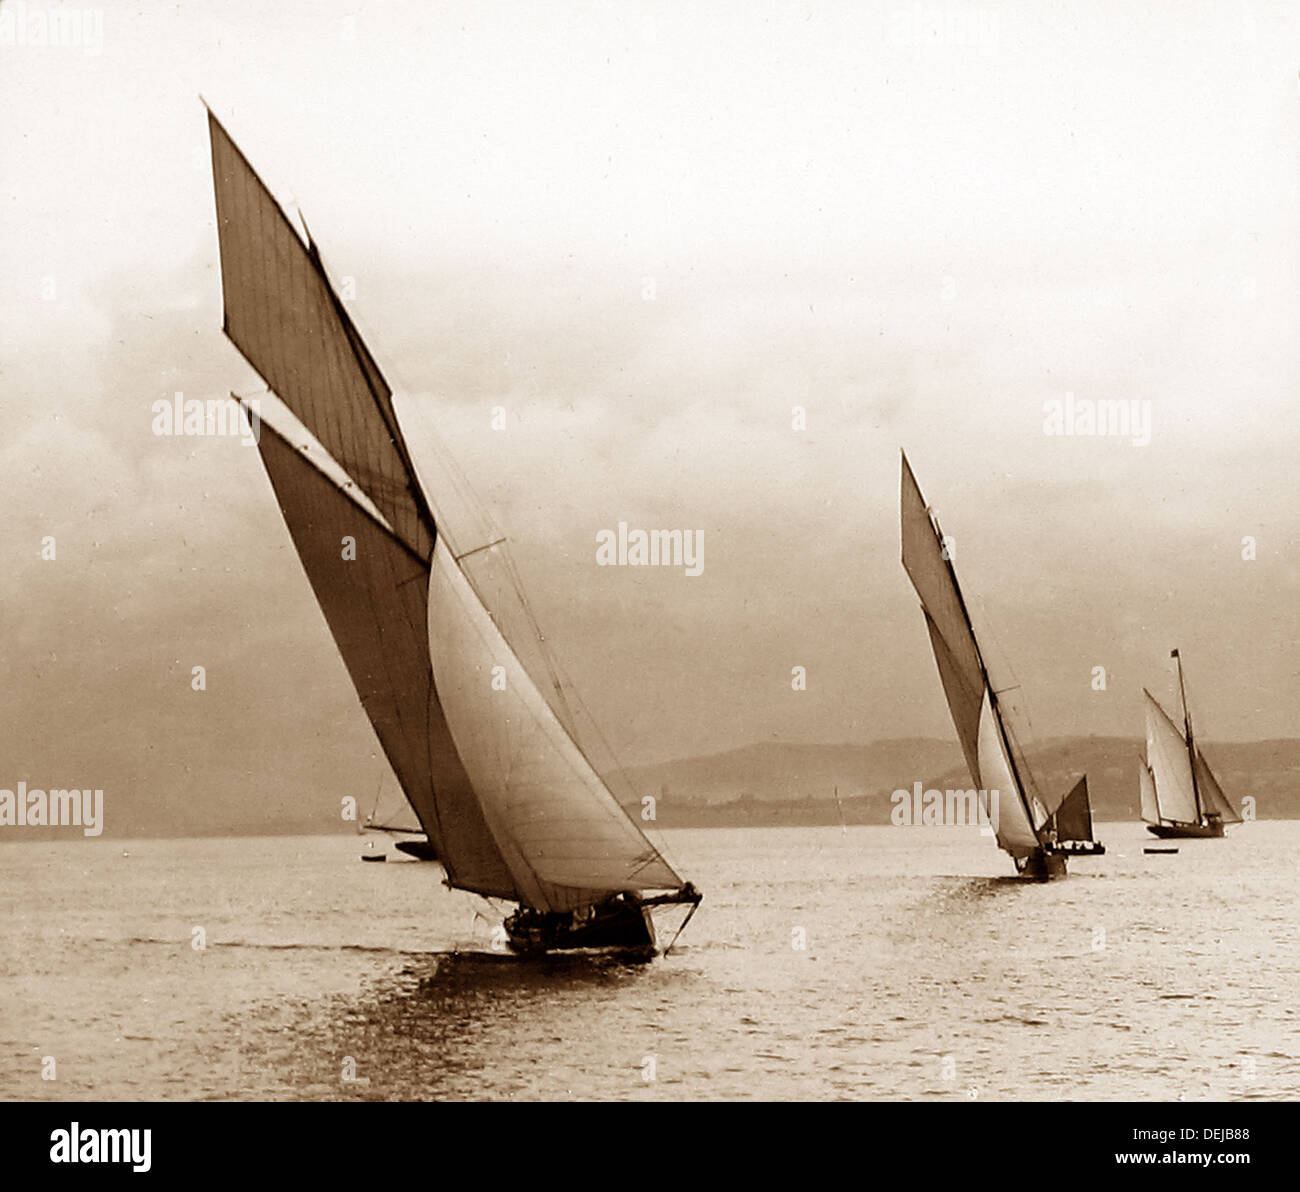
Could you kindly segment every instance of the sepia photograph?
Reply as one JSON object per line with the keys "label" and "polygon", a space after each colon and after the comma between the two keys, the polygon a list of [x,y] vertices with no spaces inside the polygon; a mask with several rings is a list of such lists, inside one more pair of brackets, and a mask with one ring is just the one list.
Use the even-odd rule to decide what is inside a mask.
{"label": "sepia photograph", "polygon": [[[39,1174],[76,1164],[166,1176],[179,1135],[208,1123],[200,1102],[241,1103],[251,1130],[321,1129],[317,1102],[885,1102],[901,1136],[925,1145],[934,1102],[968,1105],[971,1147],[1001,1138],[1009,1162],[1124,1166],[1245,1167],[1285,1140],[1270,1109],[1300,1094],[1300,9],[1285,0],[757,0],[328,0],[71,3],[0,0],[0,336],[5,749],[0,788],[0,1101],[35,1116],[21,1139]],[[364,1154],[393,1162],[426,1125],[368,1116]]]}

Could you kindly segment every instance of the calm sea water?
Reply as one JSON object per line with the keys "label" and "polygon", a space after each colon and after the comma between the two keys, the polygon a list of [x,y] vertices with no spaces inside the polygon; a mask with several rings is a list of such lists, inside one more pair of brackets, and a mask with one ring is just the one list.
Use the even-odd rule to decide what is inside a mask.
{"label": "calm sea water", "polygon": [[[871,827],[665,831],[669,853],[706,894],[704,904],[671,956],[640,965],[579,958],[527,962],[492,950],[496,915],[479,899],[442,888],[440,866],[406,861],[363,865],[358,837],[20,843],[0,848],[0,1096],[10,1099],[983,1099],[1274,1099],[1300,1096],[1300,941],[1296,885],[1300,822],[1244,824],[1219,841],[1180,841],[1178,856],[1144,856],[1140,824],[1100,825],[1107,856],[1073,863],[1068,881],[1032,886],[1009,877],[1010,861],[975,830]],[[43,1057],[53,1057],[55,1080],[42,1080]]]}

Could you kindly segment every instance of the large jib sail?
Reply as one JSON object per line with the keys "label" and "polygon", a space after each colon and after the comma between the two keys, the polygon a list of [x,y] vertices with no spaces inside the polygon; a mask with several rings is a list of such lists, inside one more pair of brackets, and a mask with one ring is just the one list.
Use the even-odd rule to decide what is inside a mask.
{"label": "large jib sail", "polygon": [[[450,886],[515,900],[540,913],[574,910],[617,896],[651,890],[677,892],[660,900],[698,903],[700,895],[671,868],[597,775],[496,625],[435,522],[434,506],[416,471],[388,385],[326,277],[315,242],[304,242],[218,121],[209,113],[227,335],[314,440],[298,443],[263,414],[260,451],[291,536],[359,697],[408,801],[444,865]],[[506,673],[508,697],[497,700],[496,671]]]}
{"label": "large jib sail", "polygon": [[1225,794],[1198,745],[1195,751],[1195,760],[1194,771],[1197,777],[1198,789],[1207,810],[1217,812],[1225,824],[1242,823],[1241,816]]}
{"label": "large jib sail", "polygon": [[975,787],[988,792],[990,817],[999,846],[1020,862],[1042,852],[1045,838],[1039,833],[1047,817],[1038,809],[1031,810],[997,702],[956,577],[948,547],[925,502],[905,455],[902,456],[900,511],[903,565],[922,603],[932,647],[953,720]]}
{"label": "large jib sail", "polygon": [[527,904],[541,910],[560,911],[594,903],[612,893],[679,889],[684,883],[617,802],[544,700],[440,539],[435,547],[428,607],[429,645],[434,658],[437,688],[457,749]]}

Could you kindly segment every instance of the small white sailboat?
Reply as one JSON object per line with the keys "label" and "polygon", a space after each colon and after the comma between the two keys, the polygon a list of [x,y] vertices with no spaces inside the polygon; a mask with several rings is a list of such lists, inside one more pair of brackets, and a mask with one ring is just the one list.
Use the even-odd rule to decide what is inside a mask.
{"label": "small white sailboat", "polygon": [[518,904],[505,923],[508,941],[517,951],[604,947],[654,950],[653,907],[681,903],[694,912],[701,899],[616,800],[520,657],[538,643],[507,639],[489,608],[500,576],[509,571],[502,540],[457,541],[464,528],[439,514],[438,493],[423,482],[407,442],[397,400],[337,294],[310,233],[300,234],[210,110],[209,114],[226,335],[263,379],[276,407],[260,410],[259,450],[293,542],[370,723],[450,887]]}
{"label": "small white sailboat", "polygon": [[1161,838],[1214,838],[1223,836],[1225,826],[1242,822],[1241,817],[1228,799],[1200,749],[1195,743],[1186,697],[1180,651],[1174,648],[1170,654],[1177,662],[1180,699],[1183,711],[1184,728],[1180,730],[1148,690],[1143,689],[1146,727],[1146,749],[1139,772],[1141,811],[1149,832]]}
{"label": "small white sailboat", "polygon": [[920,599],[943,688],[971,776],[999,846],[1011,856],[1019,874],[1039,881],[1066,875],[1066,856],[1101,854],[1105,848],[1094,839],[1086,775],[1050,810],[1038,793],[1037,785],[1017,741],[1008,714],[989,675],[941,528],[924,500],[907,459],[902,454],[900,503],[902,562]]}

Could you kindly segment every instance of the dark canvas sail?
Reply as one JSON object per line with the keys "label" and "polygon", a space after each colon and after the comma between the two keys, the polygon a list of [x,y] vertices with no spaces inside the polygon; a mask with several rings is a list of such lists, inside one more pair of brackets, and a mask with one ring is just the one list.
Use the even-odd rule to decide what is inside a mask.
{"label": "dark canvas sail", "polygon": [[373,502],[400,539],[424,559],[432,553],[434,526],[418,492],[392,407],[391,394],[326,279],[318,255],[308,247],[216,118],[209,113],[226,334],[265,381]]}
{"label": "dark canvas sail", "polygon": [[1054,818],[1058,840],[1082,840],[1087,841],[1093,839],[1093,829],[1086,774],[1070,790],[1054,814]]}
{"label": "dark canvas sail", "polygon": [[[485,894],[514,898],[517,888],[489,830],[454,747],[433,687],[426,628],[429,567],[286,440],[263,418],[259,449],[296,549],[367,716],[419,821],[444,863],[450,884]],[[343,537],[355,539],[355,559],[344,558]]]}
{"label": "dark canvas sail", "polygon": [[943,643],[946,658],[940,665],[941,673],[946,670],[945,690],[958,695],[957,706],[953,709],[959,736],[971,755],[978,732],[979,707],[984,687],[984,674],[973,632],[951,573],[949,562],[944,556],[944,548],[934,530],[927,507],[905,456],[902,460],[901,503],[902,562],[924,607],[932,640],[937,636]]}
{"label": "dark canvas sail", "polygon": [[983,692],[983,683],[973,689],[968,686],[968,678],[958,664],[955,657],[931,616],[925,611],[926,624],[941,681],[972,779],[978,787],[981,783],[978,755],[978,731]]}

